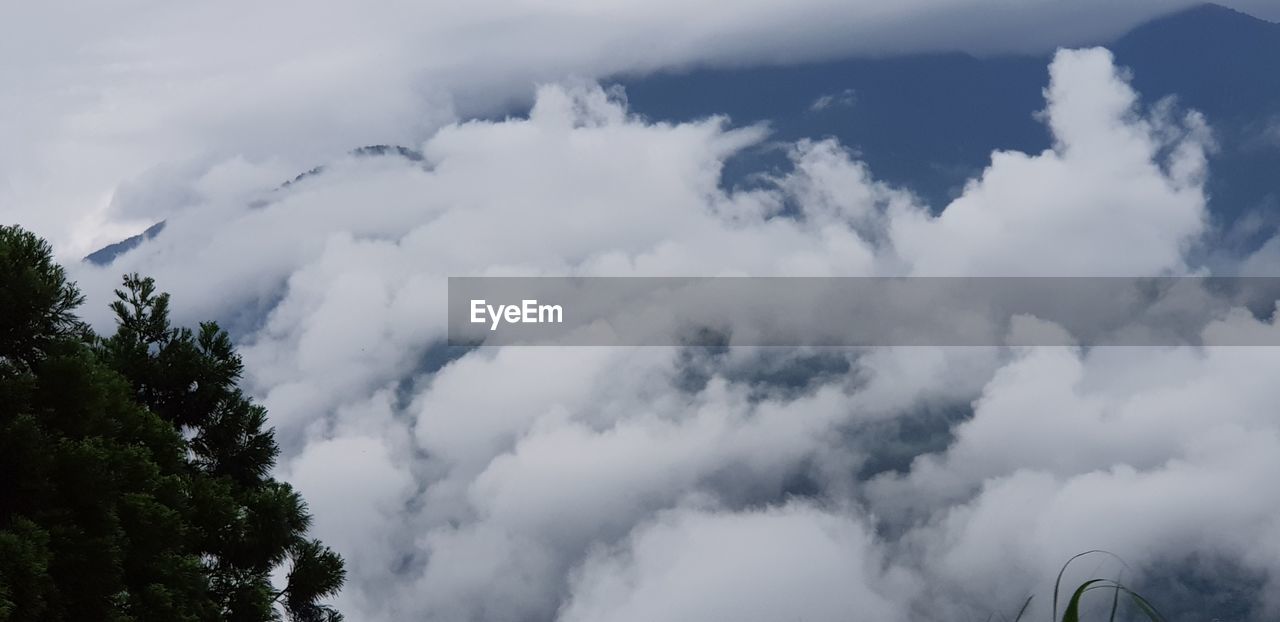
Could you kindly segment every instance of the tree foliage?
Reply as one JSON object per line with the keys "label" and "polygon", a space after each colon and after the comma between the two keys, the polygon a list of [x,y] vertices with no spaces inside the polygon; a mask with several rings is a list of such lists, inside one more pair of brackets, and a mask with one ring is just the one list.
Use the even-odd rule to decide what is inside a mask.
{"label": "tree foliage", "polygon": [[[113,306],[118,325],[114,336],[98,338],[73,313],[83,298],[41,239],[17,227],[0,227],[0,622],[24,620],[246,620],[334,621],[342,616],[320,601],[337,593],[344,579],[343,559],[307,534],[311,518],[300,494],[270,476],[279,451],[264,410],[236,387],[244,368],[226,332],[209,322],[194,331],[169,324],[169,295],[157,292],[153,280],[128,274]],[[287,576],[284,586],[272,585],[272,573]]]}

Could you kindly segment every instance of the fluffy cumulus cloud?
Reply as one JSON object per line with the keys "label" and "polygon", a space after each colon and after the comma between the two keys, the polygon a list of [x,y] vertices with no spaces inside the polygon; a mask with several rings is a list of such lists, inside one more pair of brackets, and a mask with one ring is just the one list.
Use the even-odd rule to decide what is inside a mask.
{"label": "fluffy cumulus cloud", "polygon": [[1000,152],[951,204],[931,211],[906,190],[879,183],[848,151],[830,140],[792,145],[793,170],[760,188],[732,192],[717,183],[724,160],[767,134],[717,117],[673,126],[630,116],[623,101],[589,82],[542,86],[527,117],[447,124],[420,145],[421,158],[350,155],[283,187],[276,162],[238,159],[195,168],[165,231],[105,268],[78,266],[76,278],[101,303],[121,271],[142,270],[174,294],[182,320],[216,316],[234,328],[246,359],[248,389],[269,408],[284,450],[280,474],[299,487],[316,511],[316,532],[348,559],[349,582],[338,603],[352,620],[947,620],[1014,611],[1028,593],[1044,593],[1061,561],[1082,550],[1103,547],[1120,554],[1137,572],[1205,553],[1263,577],[1280,577],[1280,499],[1268,484],[1280,454],[1276,349],[1213,347],[1239,331],[1279,331],[1280,326],[1237,312],[1204,328],[1206,348],[911,348],[864,351],[644,348],[449,348],[443,345],[446,275],[660,275],[1185,274],[1197,271],[1186,252],[1205,230],[1206,120],[1168,106],[1143,111],[1106,50],[1061,51],[1052,63],[1043,118],[1054,135],[1054,146],[1039,154]]}
{"label": "fluffy cumulus cloud", "polygon": [[1136,95],[1125,82],[1113,79],[1110,59],[1101,53],[1061,53],[1053,64],[1044,114],[1055,141],[1053,148],[1037,155],[1009,152],[993,153],[990,166],[938,218],[900,218],[891,228],[896,249],[913,260],[918,273],[949,275],[1065,275],[1074,276],[1146,275],[1185,271],[1182,254],[1205,226],[1205,148],[1210,138],[1203,119],[1193,113],[1178,120],[1133,118]]}
{"label": "fluffy cumulus cloud", "polygon": [[681,509],[662,514],[633,532],[621,552],[602,551],[588,558],[574,584],[573,599],[560,615],[564,621],[612,620],[634,622],[649,620],[780,620],[784,619],[829,620],[856,619],[893,621],[908,619],[903,597],[917,588],[908,574],[887,570],[883,555],[862,521],[794,502],[772,509],[723,514],[697,509]]}

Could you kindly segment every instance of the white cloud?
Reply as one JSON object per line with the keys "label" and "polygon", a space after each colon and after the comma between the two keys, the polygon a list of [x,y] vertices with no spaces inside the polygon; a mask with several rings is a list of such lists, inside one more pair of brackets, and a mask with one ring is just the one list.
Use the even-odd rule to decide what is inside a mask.
{"label": "white cloud", "polygon": [[914,587],[906,576],[885,570],[886,564],[867,528],[855,519],[802,504],[790,504],[775,509],[730,513],[682,508],[659,516],[654,523],[640,526],[620,552],[593,554],[576,578],[574,596],[559,617],[566,622],[605,620],[636,622],[651,620],[725,620],[764,621],[792,619],[830,621],[857,619],[889,622],[912,619],[902,604]]}
{"label": "white cloud", "polygon": [[[359,611],[376,608],[379,586],[396,580],[394,562],[401,554],[402,547],[413,544],[398,538],[400,518],[416,491],[412,475],[405,466],[410,457],[403,451],[394,456],[386,439],[351,433],[314,443],[306,451],[284,464],[282,473],[303,495],[314,517],[312,534],[343,553],[349,579],[347,586],[335,604],[342,610]],[[363,417],[376,418],[376,413],[359,413]],[[375,399],[369,408],[379,407]]]}
{"label": "white cloud", "polygon": [[973,418],[957,427],[955,443],[943,454],[920,458],[906,476],[881,478],[872,488],[872,502],[889,522],[910,511],[935,517],[906,536],[930,552],[924,564],[933,585],[965,586],[973,576],[994,573],[1011,579],[1011,584],[992,586],[1005,602],[1049,583],[1058,565],[1075,553],[1098,547],[1113,552],[1137,569],[1196,553],[1225,556],[1273,578],[1280,569],[1274,562],[1280,527],[1275,518],[1280,499],[1263,491],[1276,463],[1280,431],[1271,406],[1280,395],[1265,379],[1280,361],[1274,347],[1212,347],[1198,351],[1184,348],[1096,349],[1086,353],[1066,348],[1031,348],[995,375],[976,404]]}
{"label": "white cloud", "polygon": [[1136,117],[1136,95],[1125,82],[1115,79],[1111,55],[1103,49],[1060,52],[1052,66],[1045,115],[1056,146],[1036,156],[1011,151],[994,153],[991,164],[938,218],[905,217],[895,222],[891,234],[898,252],[915,259],[916,273],[943,276],[956,274],[1062,276],[1148,275],[1184,272],[1183,251],[1204,230],[1206,215],[1203,187],[1208,133],[1201,116],[1191,112],[1177,125],[1159,117]]}
{"label": "white cloud", "polygon": [[198,168],[233,158],[303,170],[356,146],[378,143],[416,144],[456,116],[503,111],[506,103],[530,101],[534,82],[703,63],[779,62],[832,55],[962,49],[980,52],[1036,49],[1103,40],[1157,14],[1190,5],[1190,0],[1089,1],[1068,3],[1039,0],[1014,5],[998,0],[915,0],[903,2],[813,0],[785,3],[762,0],[721,5],[680,2],[506,2],[475,5],[292,0],[264,5],[244,0],[182,7],[152,0],[118,0],[85,7],[57,0],[43,3],[6,3],[0,16],[0,154],[0,220],[16,220],[50,238],[66,257],[76,257],[142,229],[156,218],[181,207],[160,194],[144,213],[119,204],[127,187],[153,183],[172,188],[191,181]]}
{"label": "white cloud", "polygon": [[[351,620],[459,620],[733,618],[775,619],[780,611],[821,619],[937,619],[940,613],[1019,604],[1071,553],[1111,545],[1136,564],[1204,549],[1273,571],[1276,497],[1264,483],[1275,468],[1274,352],[1267,348],[1151,349],[909,349],[827,353],[850,367],[803,388],[749,379],[751,370],[806,363],[816,352],[737,350],[719,357],[667,348],[514,348],[470,351],[436,371],[426,369],[444,335],[445,276],[470,274],[751,275],[1000,274],[1143,274],[1191,271],[1182,251],[1203,229],[1204,131],[1199,119],[1133,109],[1133,94],[1102,49],[1058,54],[1044,113],[1058,144],[1042,154],[997,153],[988,169],[935,218],[906,191],[886,186],[833,141],[795,144],[795,170],[765,189],[729,194],[716,183],[725,158],[764,137],[762,128],[731,128],[723,118],[670,126],[636,119],[599,87],[581,83],[542,87],[529,117],[448,125],[422,143],[422,163],[396,158],[338,158],[320,174],[260,196],[246,189],[275,165],[244,158],[204,174],[163,233],[107,268],[74,268],[98,307],[122,270],[149,272],[174,295],[181,318],[230,317],[240,330],[250,389],[270,410],[286,452],[281,469],[316,506],[318,532],[352,560],[344,605]],[[883,453],[877,425],[915,422],[923,409],[965,409],[972,401],[973,417],[954,428],[951,447],[917,459],[907,471],[861,484],[856,473]],[[1241,330],[1277,330],[1235,315],[1207,333]],[[789,202],[801,210],[796,218],[775,216]]]}
{"label": "white cloud", "polygon": [[814,100],[808,109],[812,112],[819,112],[833,108],[851,108],[856,102],[856,93],[854,89],[845,89],[839,92],[823,95]]}

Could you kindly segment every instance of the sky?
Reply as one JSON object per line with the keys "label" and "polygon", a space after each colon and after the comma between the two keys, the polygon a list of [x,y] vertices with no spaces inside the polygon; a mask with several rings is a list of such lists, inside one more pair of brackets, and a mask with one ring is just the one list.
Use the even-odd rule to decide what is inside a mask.
{"label": "sky", "polygon": [[[74,262],[69,270],[88,296],[85,318],[109,331],[107,302],[121,272],[153,275],[182,323],[215,318],[231,328],[246,362],[245,390],[268,409],[283,451],[277,474],[300,489],[315,516],[314,533],[347,558],[348,582],[335,604],[353,621],[952,620],[1015,612],[1029,593],[1044,594],[1064,560],[1086,549],[1109,549],[1134,569],[1222,563],[1259,584],[1256,619],[1274,619],[1280,561],[1280,427],[1276,348],[1224,347],[1240,334],[1280,332],[1274,320],[1230,312],[1203,326],[1204,347],[792,348],[479,348],[441,360],[448,275],[1062,276],[1201,275],[1196,246],[1209,240],[1211,120],[1174,102],[1146,109],[1107,50],[1089,45],[1181,3],[1028,2],[1018,9],[993,1],[804,2],[708,8],[682,3],[506,3],[483,8],[383,2],[368,10],[331,3],[178,5],[141,1],[75,8],[57,3],[4,7],[0,20],[0,216],[49,237],[65,261],[166,219],[163,233],[105,268]],[[770,139],[767,126],[743,126],[723,117],[660,124],[629,112],[624,95],[596,82],[616,72],[926,50],[1046,51],[1061,47],[1047,64],[1042,119],[1054,139],[1044,152],[999,151],[947,206],[925,206],[910,189],[879,182],[851,148],[820,136],[783,146],[794,166],[756,189],[724,189],[717,181],[727,158]],[[343,156],[351,147],[382,142],[411,146],[424,160]],[[1262,271],[1275,264],[1274,243],[1238,263]],[[326,169],[283,188],[278,184],[322,162]],[[1010,332],[1056,329],[1029,318]],[[800,382],[778,380],[776,370],[800,370]],[[476,119],[523,104],[525,113]]]}

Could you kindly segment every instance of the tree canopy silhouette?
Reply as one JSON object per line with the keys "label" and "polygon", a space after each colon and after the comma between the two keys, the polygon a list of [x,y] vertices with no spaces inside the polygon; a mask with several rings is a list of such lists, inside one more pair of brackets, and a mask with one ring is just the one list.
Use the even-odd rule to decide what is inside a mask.
{"label": "tree canopy silhouette", "polygon": [[[237,388],[243,367],[227,333],[210,321],[194,331],[169,324],[169,295],[157,292],[153,280],[128,274],[112,305],[118,320],[115,335],[99,338],[74,313],[84,298],[53,259],[49,244],[19,227],[0,227],[0,622],[24,620],[335,621],[342,615],[320,601],[337,593],[346,577],[341,557],[306,534],[312,519],[300,494],[270,476],[279,450],[263,409]],[[284,569],[284,586],[271,583],[275,570]]]}

